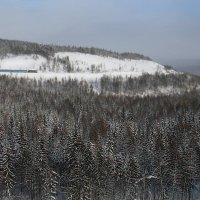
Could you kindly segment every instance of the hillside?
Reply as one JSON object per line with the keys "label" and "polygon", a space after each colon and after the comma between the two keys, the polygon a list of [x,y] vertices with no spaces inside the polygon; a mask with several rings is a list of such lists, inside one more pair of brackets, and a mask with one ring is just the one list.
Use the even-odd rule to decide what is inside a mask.
{"label": "hillside", "polygon": [[4,56],[8,54],[12,54],[17,55],[25,54],[26,55],[35,54],[46,57],[47,58],[54,55],[55,53],[60,52],[74,52],[85,53],[94,55],[107,56],[115,58],[124,59],[135,59],[139,60],[140,59],[147,60],[151,60],[149,57],[136,53],[127,52],[121,53],[110,51],[103,49],[91,47],[90,48],[86,47],[67,46],[49,45],[40,44],[31,42],[14,40],[10,40],[0,39],[0,56]]}
{"label": "hillside", "polygon": [[40,55],[35,54],[27,55],[18,55],[8,54],[0,59],[0,69],[33,69],[38,70],[38,73],[42,73],[42,77],[45,73],[52,73],[50,74],[45,74],[46,75],[62,77],[62,78],[69,77],[87,80],[89,76],[94,80],[100,78],[105,75],[112,76],[118,76],[120,75],[124,77],[128,76],[135,77],[140,76],[145,73],[151,74],[160,73],[167,74],[171,73],[175,73],[175,71],[166,69],[165,67],[155,62],[148,60],[121,59],[114,58],[88,54],[75,52],[57,52],[52,57],[46,58]]}
{"label": "hillside", "polygon": [[[199,189],[200,171],[200,133],[200,93],[196,91],[187,92],[182,95],[175,94],[170,96],[150,97],[139,98],[137,97],[105,95],[104,89],[100,95],[93,91],[86,82],[82,83],[72,80],[60,82],[56,80],[38,81],[0,76],[0,129],[1,142],[0,149],[0,168],[1,174],[0,191],[2,200],[14,199],[39,200],[43,199],[70,200],[90,199],[97,200],[131,200],[135,199],[140,200],[160,199],[160,194],[164,192],[166,199],[197,200],[200,195]],[[139,85],[143,85],[145,80],[149,80],[154,76],[140,80]],[[97,194],[101,194],[100,199]],[[189,196],[192,198],[183,198]]]}
{"label": "hillside", "polygon": [[[120,200],[165,199],[198,199],[199,195],[200,166],[200,146],[198,142],[200,138],[200,76],[177,72],[169,66],[164,66],[149,59],[141,58],[130,58],[131,54],[124,54],[125,58],[117,55],[123,55],[102,50],[89,52],[89,48],[75,48],[48,46],[22,42],[9,42],[4,47],[0,47],[2,51],[0,62],[0,69],[16,70],[17,73],[0,72],[0,135],[1,139],[0,148],[0,190],[3,200],[10,199],[38,199],[77,200],[84,199],[105,200],[116,199]],[[37,73],[28,73],[28,70],[37,70]]]}
{"label": "hillside", "polygon": [[74,78],[87,80],[90,79],[94,80],[99,79],[105,75],[113,77],[117,76],[128,77],[136,77],[140,76],[145,73],[152,74],[159,73],[164,74],[175,73],[174,69],[169,69],[153,61],[149,58],[139,54],[129,53],[118,53],[95,48],[69,47],[65,47],[49,45],[44,45],[33,43],[18,41],[0,40],[0,69],[11,69],[15,70],[24,69],[32,69],[37,70],[39,74],[35,75],[37,77],[42,77],[49,78],[47,77]]}
{"label": "hillside", "polygon": [[10,73],[0,72],[1,75],[5,74],[11,76],[29,78],[39,80],[46,80],[53,79],[62,80],[75,79],[79,81],[87,81],[93,87],[95,91],[99,93],[103,91],[108,94],[145,96],[147,95],[180,94],[195,89],[199,90],[200,86],[199,77],[189,74],[176,72],[173,68],[159,64],[142,55],[130,53],[118,53],[95,48],[69,47],[48,45],[44,45],[33,43],[17,41],[0,40],[0,70],[37,70],[37,73]]}

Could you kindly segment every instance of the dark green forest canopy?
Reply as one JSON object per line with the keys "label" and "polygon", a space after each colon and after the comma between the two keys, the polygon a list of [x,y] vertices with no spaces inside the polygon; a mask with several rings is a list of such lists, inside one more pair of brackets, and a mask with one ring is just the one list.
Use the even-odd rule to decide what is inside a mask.
{"label": "dark green forest canopy", "polygon": [[[86,199],[102,199],[106,200],[115,199],[150,199],[153,195],[153,199],[191,199],[195,199],[195,195],[199,196],[200,162],[200,92],[194,87],[192,91],[174,95],[147,96],[143,98],[120,95],[112,95],[103,90],[99,94],[95,93],[90,85],[84,81],[80,82],[73,80],[63,80],[59,81],[56,79],[47,81],[10,78],[6,76],[0,76],[0,191],[3,197],[15,197],[19,196],[23,199],[71,199],[75,200]],[[109,86],[114,83],[110,79]],[[152,80],[149,76],[146,80]]]}

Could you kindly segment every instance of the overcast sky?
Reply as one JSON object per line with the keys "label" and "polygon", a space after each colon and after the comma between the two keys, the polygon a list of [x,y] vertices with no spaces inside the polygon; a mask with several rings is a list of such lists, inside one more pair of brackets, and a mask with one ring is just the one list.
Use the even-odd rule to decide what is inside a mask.
{"label": "overcast sky", "polygon": [[137,52],[146,55],[163,64],[171,64],[178,68],[200,73],[200,0],[0,0],[0,38],[33,41],[43,43],[84,46],[93,46],[121,52],[126,51]]}

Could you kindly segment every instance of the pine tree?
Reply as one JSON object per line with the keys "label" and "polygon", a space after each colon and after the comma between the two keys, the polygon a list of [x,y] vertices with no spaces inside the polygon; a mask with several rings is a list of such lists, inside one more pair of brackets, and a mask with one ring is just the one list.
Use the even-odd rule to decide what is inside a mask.
{"label": "pine tree", "polygon": [[14,161],[14,157],[12,153],[12,150],[8,142],[6,135],[4,135],[3,142],[3,150],[0,162],[1,176],[1,182],[3,190],[5,191],[7,196],[10,197],[12,194],[12,190],[14,187],[16,182],[15,181],[15,176]]}

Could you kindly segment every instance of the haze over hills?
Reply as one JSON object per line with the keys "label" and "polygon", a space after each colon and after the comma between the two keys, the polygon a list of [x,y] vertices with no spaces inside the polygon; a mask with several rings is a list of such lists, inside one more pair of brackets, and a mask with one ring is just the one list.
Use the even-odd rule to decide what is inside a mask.
{"label": "haze over hills", "polygon": [[23,54],[38,54],[45,57],[53,56],[56,52],[63,52],[67,51],[74,52],[86,53],[104,56],[108,56],[116,58],[125,59],[125,58],[130,59],[135,59],[152,60],[148,57],[137,53],[123,52],[125,53],[119,53],[98,48],[90,47],[91,48],[84,47],[68,46],[48,45],[24,41],[0,39],[0,55],[3,56],[10,53],[11,54],[16,54],[14,55]]}
{"label": "haze over hills", "polygon": [[199,60],[196,64],[192,64],[188,63],[189,64],[181,65],[179,66],[179,70],[183,71],[184,72],[192,72],[194,74],[200,75],[200,62]]}
{"label": "haze over hills", "polygon": [[[67,79],[75,79],[79,81],[83,80],[93,85],[94,89],[99,92],[103,89],[110,93],[116,94],[121,93],[131,95],[135,94],[139,96],[165,94],[177,94],[189,90],[200,88],[200,83],[199,78],[193,75],[178,72],[169,66],[164,66],[152,60],[148,57],[137,53],[119,53],[96,48],[93,47],[89,48],[65,46],[47,45],[40,44],[21,41],[9,40],[4,40],[0,39],[0,73],[12,76],[46,80],[58,78],[58,80]],[[13,73],[9,73],[13,70],[24,70],[23,72]],[[38,73],[23,73],[27,70],[31,70]],[[133,80],[130,86],[130,79]],[[118,86],[116,90],[116,81]],[[129,85],[128,90],[127,88],[127,84]]]}
{"label": "haze over hills", "polygon": [[[77,78],[81,78],[88,79],[88,74],[90,74],[90,78],[94,80],[101,77],[105,75],[112,76],[130,76],[135,77],[140,76],[145,73],[151,74],[160,73],[168,74],[169,73],[176,73],[173,69],[165,67],[151,60],[149,57],[135,53],[119,53],[96,48],[70,47],[50,45],[45,45],[20,41],[0,40],[0,53],[1,57],[0,64],[1,69],[22,70],[36,70],[41,73],[42,72],[53,72],[55,77],[55,73],[61,73],[65,72],[64,76],[66,77],[71,76]],[[73,75],[77,73],[77,77]]]}
{"label": "haze over hills", "polygon": [[[79,53],[98,56],[103,57],[112,58],[116,60],[122,61],[123,60],[138,60],[136,61],[142,60],[147,61],[145,62],[150,63],[151,59],[149,57],[136,53],[132,53],[128,52],[120,53],[110,51],[102,49],[94,48],[95,47],[87,48],[70,46],[66,46],[46,45],[28,42],[12,40],[4,40],[0,39],[0,49],[1,63],[1,67],[8,67],[10,66],[5,66],[10,64],[8,61],[8,64],[6,59],[11,59],[13,63],[11,64],[15,65],[15,61],[13,59],[19,58],[18,60],[22,59],[22,57],[17,57],[20,56],[25,55],[30,56],[34,56],[35,54],[34,60],[43,59],[38,65],[40,65],[44,63],[44,59],[47,59],[46,60],[55,58],[59,57],[61,52],[71,52],[77,53],[75,57],[72,56],[74,61],[78,56],[82,55]],[[94,57],[90,64],[91,65],[93,61],[94,63],[100,58],[98,57]],[[66,54],[61,54],[62,59],[68,57],[70,56]],[[62,63],[62,60],[58,60],[58,63],[67,64],[64,62]],[[30,59],[32,59],[27,57],[26,56],[25,60]],[[20,63],[16,60],[16,65]],[[83,56],[82,58],[81,57],[82,61],[84,60]],[[101,61],[99,60],[98,63],[99,65]],[[23,66],[19,66],[17,67],[21,67]],[[25,66],[28,67],[30,66]]]}
{"label": "haze over hills", "polygon": [[[34,54],[42,56],[46,58],[48,58],[54,55],[58,52],[77,52],[103,56],[117,58],[121,59],[148,60],[152,60],[147,56],[146,56],[136,53],[132,53],[128,52],[124,53],[119,53],[102,49],[92,47],[90,48],[83,47],[67,46],[47,45],[30,42],[21,41],[13,40],[6,40],[0,39],[0,57],[4,56],[8,54],[19,55],[27,55]],[[173,63],[176,63],[175,68],[177,65],[178,71],[190,72],[194,72],[196,74],[200,73],[199,60],[195,60],[175,61],[173,59]],[[169,64],[166,62],[165,60],[165,64]]]}

